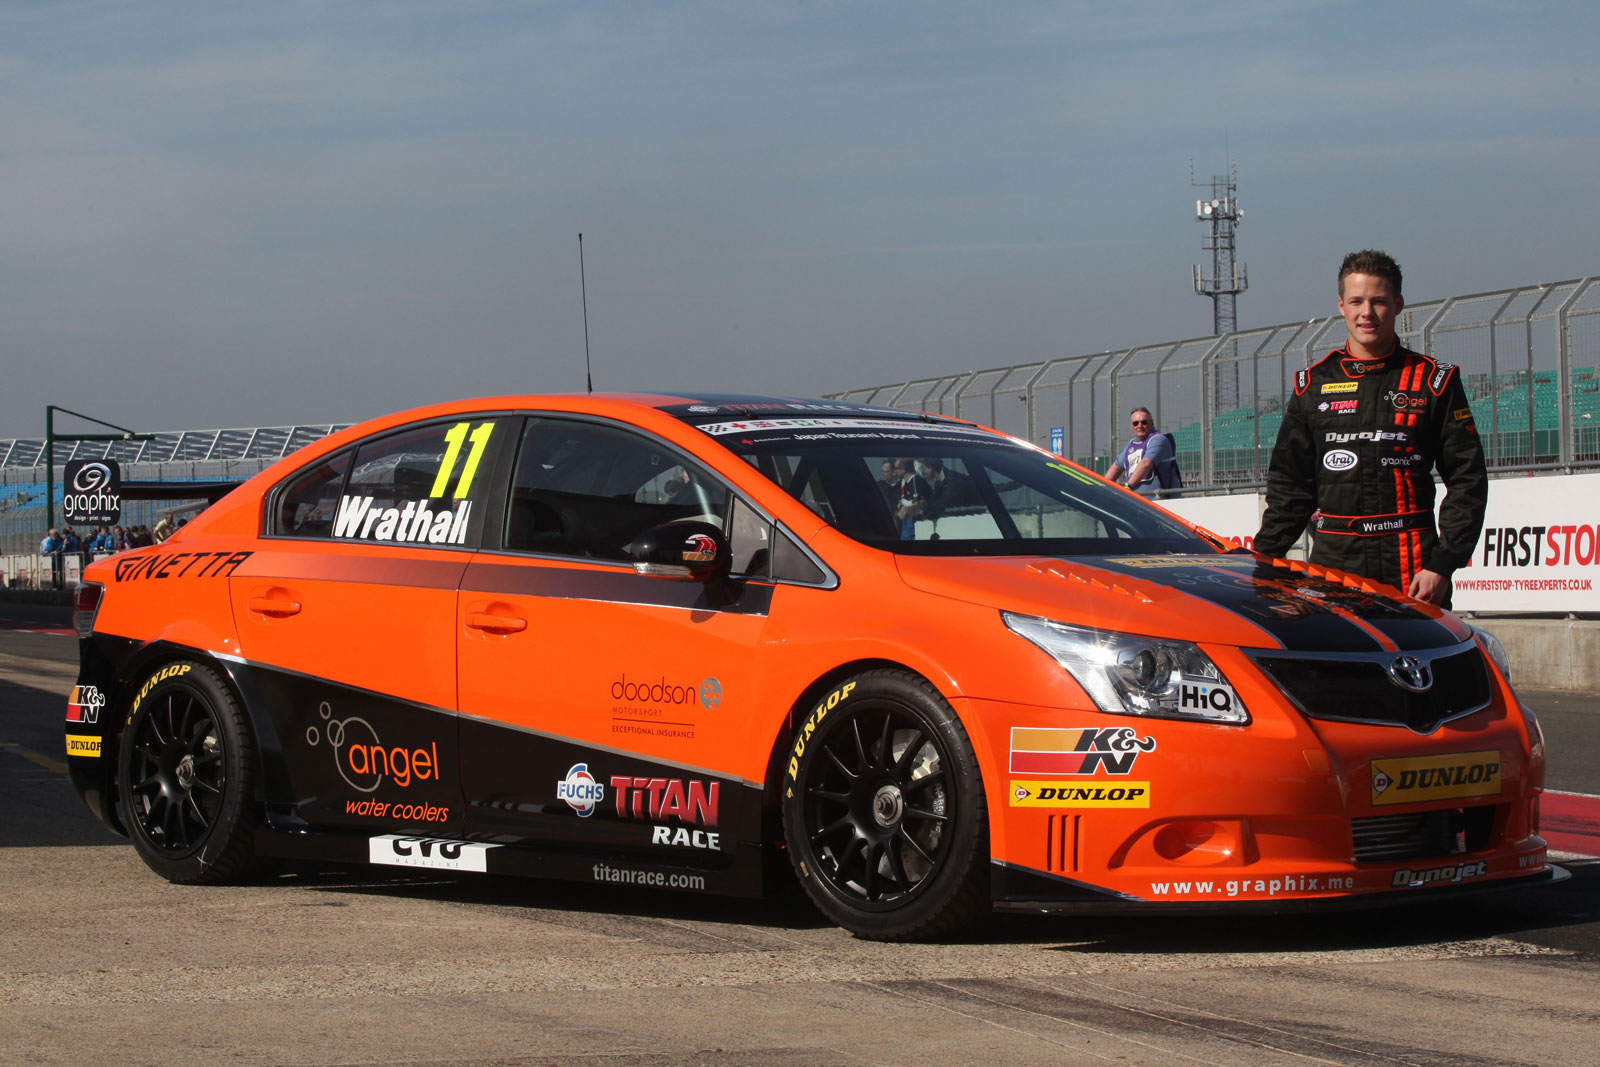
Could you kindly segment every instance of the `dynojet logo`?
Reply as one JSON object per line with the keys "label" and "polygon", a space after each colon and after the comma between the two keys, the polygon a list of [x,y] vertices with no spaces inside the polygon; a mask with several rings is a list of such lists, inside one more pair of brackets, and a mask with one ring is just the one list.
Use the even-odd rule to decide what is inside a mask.
{"label": "dynojet logo", "polygon": [[1370,765],[1371,787],[1370,801],[1373,806],[1404,804],[1414,802],[1498,795],[1501,791],[1500,754],[1496,749],[1474,752],[1371,760]]}

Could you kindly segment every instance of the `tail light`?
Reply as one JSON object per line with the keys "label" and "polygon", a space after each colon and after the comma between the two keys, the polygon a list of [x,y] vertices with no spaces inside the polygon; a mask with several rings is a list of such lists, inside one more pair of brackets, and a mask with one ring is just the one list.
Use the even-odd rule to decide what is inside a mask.
{"label": "tail light", "polygon": [[73,622],[76,633],[81,637],[89,637],[92,633],[97,613],[102,599],[104,588],[101,583],[83,582],[75,587],[73,605]]}

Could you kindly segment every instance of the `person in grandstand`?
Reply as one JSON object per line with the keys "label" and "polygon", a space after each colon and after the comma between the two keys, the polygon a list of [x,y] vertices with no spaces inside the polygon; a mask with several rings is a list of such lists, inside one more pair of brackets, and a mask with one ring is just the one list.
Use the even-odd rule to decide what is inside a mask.
{"label": "person in grandstand", "polygon": [[1142,495],[1156,497],[1158,490],[1178,488],[1182,484],[1177,472],[1175,445],[1171,434],[1156,430],[1150,409],[1140,406],[1130,412],[1130,424],[1133,436],[1105,475],[1108,480],[1119,484],[1125,471],[1127,487]]}
{"label": "person in grandstand", "polygon": [[[1366,250],[1346,255],[1339,272],[1339,308],[1348,328],[1348,343],[1296,375],[1268,468],[1266,511],[1253,545],[1257,551],[1281,558],[1298,539],[1309,521],[1313,523],[1312,562],[1382,581],[1432,605],[1450,606],[1452,572],[1468,563],[1483,521],[1488,491],[1485,458],[1457,367],[1404,348],[1396,332],[1396,318],[1404,307],[1400,265],[1382,251]],[[1436,528],[1434,519],[1435,467],[1447,488]]]}

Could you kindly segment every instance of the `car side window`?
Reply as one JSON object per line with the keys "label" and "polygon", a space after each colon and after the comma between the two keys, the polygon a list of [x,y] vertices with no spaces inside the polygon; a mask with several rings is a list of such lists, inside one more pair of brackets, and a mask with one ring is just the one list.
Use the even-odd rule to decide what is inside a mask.
{"label": "car side window", "polygon": [[521,443],[506,521],[504,544],[507,549],[612,561],[628,560],[627,548],[640,533],[653,526],[679,520],[697,520],[723,527],[729,494],[724,484],[710,473],[662,443],[616,427],[576,420],[530,417]]}
{"label": "car side window", "polygon": [[295,476],[280,490],[273,513],[269,518],[269,534],[294,537],[321,538],[330,536],[339,501],[353,453],[348,450],[334,456],[325,458]]}
{"label": "car side window", "polygon": [[355,453],[349,477],[333,516],[331,536],[336,539],[429,546],[476,546],[490,494],[494,454],[505,434],[504,420],[467,416],[405,429],[361,445]]}
{"label": "car side window", "polygon": [[821,585],[827,576],[806,554],[786,531],[758,513],[741,499],[735,498],[732,504],[728,531],[732,560],[731,572],[734,576]]}

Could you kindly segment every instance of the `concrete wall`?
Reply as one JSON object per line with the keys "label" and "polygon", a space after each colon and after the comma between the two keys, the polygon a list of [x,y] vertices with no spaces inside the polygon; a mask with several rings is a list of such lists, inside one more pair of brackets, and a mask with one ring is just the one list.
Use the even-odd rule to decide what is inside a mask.
{"label": "concrete wall", "polygon": [[1568,619],[1528,619],[1475,618],[1467,620],[1495,635],[1504,646],[1511,663],[1513,685],[1523,687],[1600,692],[1600,621]]}

